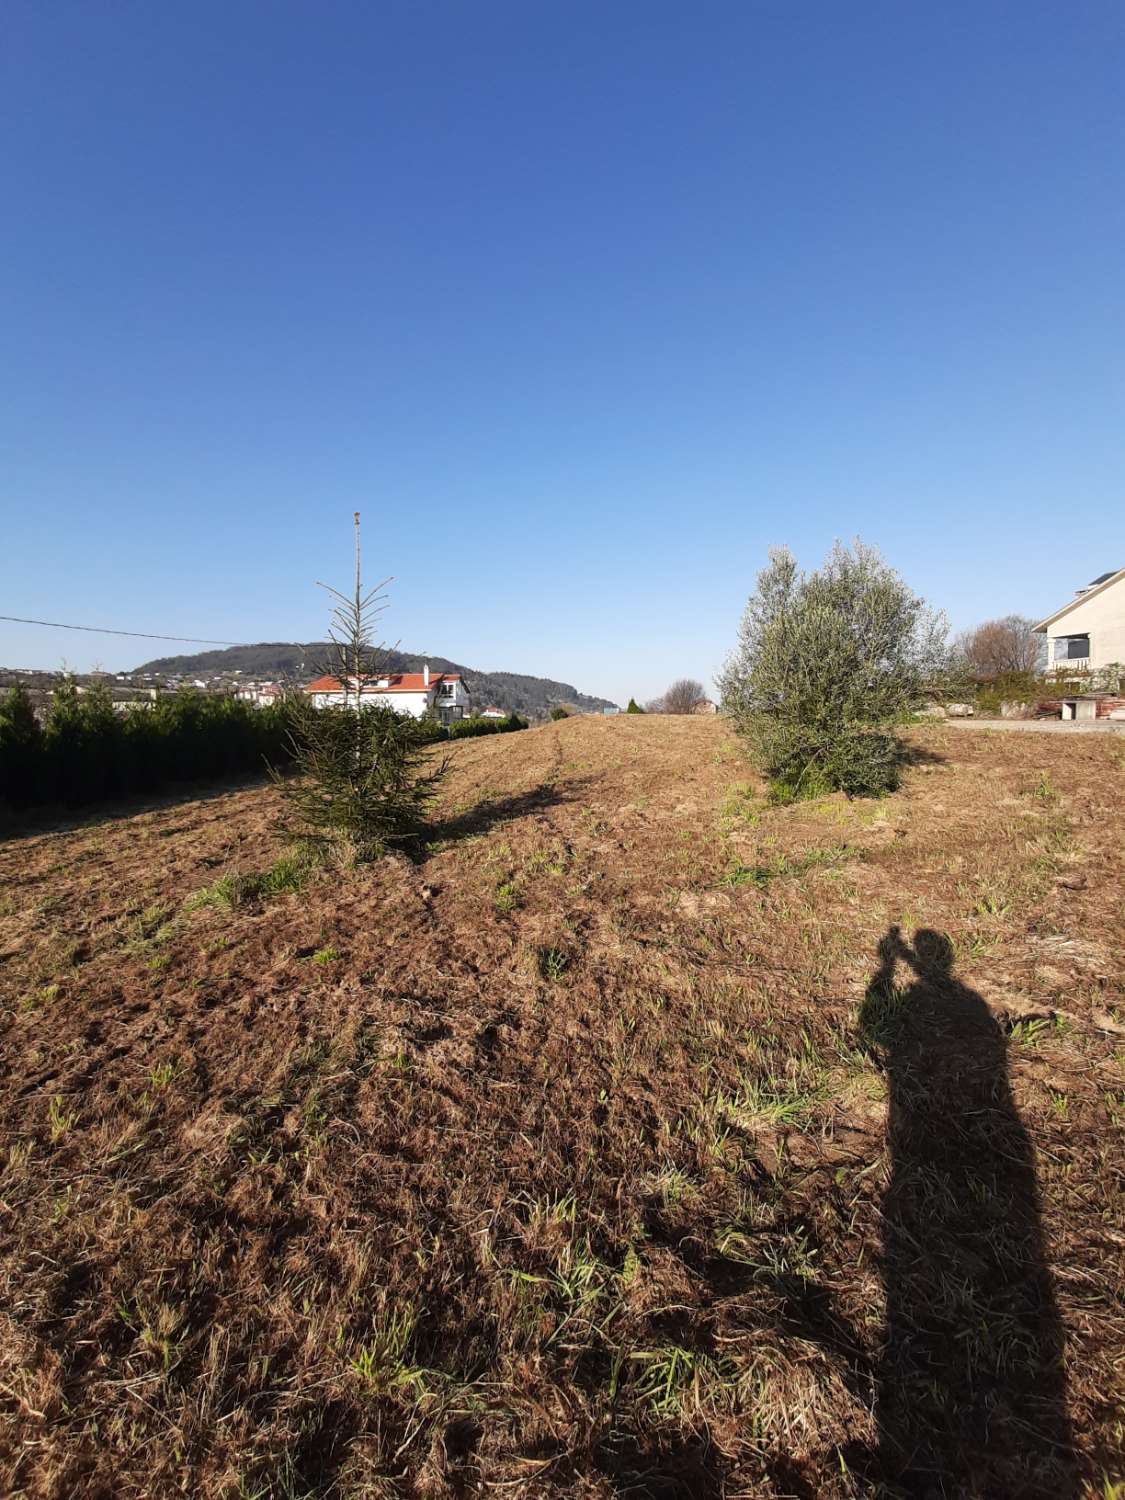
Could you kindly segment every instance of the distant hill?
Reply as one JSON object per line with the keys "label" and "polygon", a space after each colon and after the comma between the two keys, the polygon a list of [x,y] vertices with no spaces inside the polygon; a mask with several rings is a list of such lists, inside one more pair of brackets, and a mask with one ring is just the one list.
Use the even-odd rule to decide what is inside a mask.
{"label": "distant hill", "polygon": [[[436,656],[396,651],[387,653],[388,668],[393,671],[419,671],[427,661],[432,670],[462,673],[470,686],[475,706],[482,708],[491,705],[522,713],[543,714],[554,704],[568,703],[594,712],[614,705],[608,700],[579,692],[573,684],[533,676],[506,672],[486,672]],[[329,651],[325,643],[304,644],[263,643],[155,659],[133,669],[137,672],[197,677],[207,675],[239,672],[247,678],[276,680],[296,684],[306,682],[320,671]]]}

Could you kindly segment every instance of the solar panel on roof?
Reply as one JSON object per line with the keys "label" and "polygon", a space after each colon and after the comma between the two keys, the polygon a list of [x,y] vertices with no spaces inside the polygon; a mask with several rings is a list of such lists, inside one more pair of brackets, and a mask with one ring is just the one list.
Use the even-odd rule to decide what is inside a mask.
{"label": "solar panel on roof", "polygon": [[1091,582],[1088,587],[1093,587],[1097,586],[1111,578],[1118,570],[1111,570],[1100,575]]}

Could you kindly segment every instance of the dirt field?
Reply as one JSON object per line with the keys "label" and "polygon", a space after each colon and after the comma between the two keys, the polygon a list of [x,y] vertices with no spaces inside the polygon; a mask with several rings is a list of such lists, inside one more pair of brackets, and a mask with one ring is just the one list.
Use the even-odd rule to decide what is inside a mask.
{"label": "dirt field", "polygon": [[3,1494],[63,1497],[560,1496],[593,1497],[1120,1497],[1125,1396],[1124,990],[1121,967],[1125,748],[1113,738],[918,732],[902,791],[885,801],[769,807],[721,720],[589,718],[457,745],[429,858],[313,873],[305,885],[222,904],[223,876],[265,872],[277,857],[274,793],[256,788],[6,840],[0,850],[0,1483]]}

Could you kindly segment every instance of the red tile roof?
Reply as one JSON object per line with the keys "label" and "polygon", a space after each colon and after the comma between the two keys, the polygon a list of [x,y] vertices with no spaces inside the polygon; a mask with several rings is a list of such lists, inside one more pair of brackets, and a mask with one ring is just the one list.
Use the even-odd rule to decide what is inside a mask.
{"label": "red tile roof", "polygon": [[[373,693],[429,692],[442,682],[460,682],[460,674],[440,673],[431,672],[429,687],[424,684],[422,673],[396,673],[384,674],[389,682],[387,687],[377,687],[374,681],[382,681],[381,677],[364,685],[363,691]],[[306,686],[303,690],[308,693],[331,693],[344,691],[341,680],[331,676],[322,676]]]}

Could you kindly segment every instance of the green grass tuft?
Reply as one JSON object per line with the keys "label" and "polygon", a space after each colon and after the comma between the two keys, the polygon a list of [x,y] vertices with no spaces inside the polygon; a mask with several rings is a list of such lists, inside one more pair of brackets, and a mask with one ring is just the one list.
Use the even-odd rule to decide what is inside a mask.
{"label": "green grass tuft", "polygon": [[312,844],[298,844],[277,859],[269,869],[262,873],[229,874],[187,897],[184,910],[192,911],[207,907],[226,911],[301,890],[313,873],[323,862],[324,855]]}

